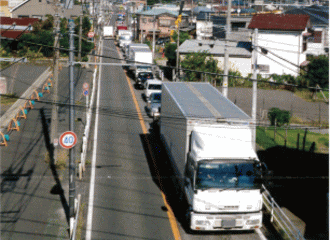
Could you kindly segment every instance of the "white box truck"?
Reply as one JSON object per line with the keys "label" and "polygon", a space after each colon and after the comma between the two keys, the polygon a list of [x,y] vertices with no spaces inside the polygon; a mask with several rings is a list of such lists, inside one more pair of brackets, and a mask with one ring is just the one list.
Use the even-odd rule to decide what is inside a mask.
{"label": "white box truck", "polygon": [[162,89],[161,112],[159,121],[160,137],[167,152],[175,175],[178,188],[177,195],[182,199],[186,198],[189,207],[186,211],[186,218],[192,230],[201,231],[244,230],[250,230],[262,227],[262,170],[264,166],[258,159],[252,143],[252,129],[250,117],[232,102],[226,98],[215,88],[208,83],[164,82]]}
{"label": "white box truck", "polygon": [[112,26],[104,26],[103,29],[103,33],[104,39],[109,39],[114,38],[114,27]]}
{"label": "white box truck", "polygon": [[130,51],[131,52],[133,48],[137,49],[139,48],[150,49],[148,45],[147,44],[135,43],[131,43],[127,45],[126,46],[124,50],[124,54],[127,59],[129,59],[130,55]]}
{"label": "white box truck", "polygon": [[136,78],[139,72],[152,72],[152,53],[150,49],[151,48],[133,48],[131,52],[130,53],[129,63],[132,64],[132,65],[130,69],[131,70],[133,71],[135,78]]}

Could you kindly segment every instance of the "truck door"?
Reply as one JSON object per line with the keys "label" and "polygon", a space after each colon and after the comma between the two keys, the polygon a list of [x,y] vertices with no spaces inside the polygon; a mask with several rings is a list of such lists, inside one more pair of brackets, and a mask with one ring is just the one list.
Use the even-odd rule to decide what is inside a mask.
{"label": "truck door", "polygon": [[190,156],[190,154],[188,154],[186,167],[185,168],[184,185],[184,189],[187,200],[189,205],[191,205],[193,200],[194,190],[193,192],[194,176],[195,168],[193,159]]}

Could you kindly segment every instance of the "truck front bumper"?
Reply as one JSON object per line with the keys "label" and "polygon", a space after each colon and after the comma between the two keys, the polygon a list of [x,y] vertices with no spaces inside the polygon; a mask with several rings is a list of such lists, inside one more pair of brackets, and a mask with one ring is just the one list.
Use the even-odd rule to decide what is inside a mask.
{"label": "truck front bumper", "polygon": [[190,212],[190,226],[192,230],[203,231],[213,231],[244,230],[250,230],[254,229],[261,228],[262,224],[262,212],[254,213],[249,213],[243,214],[245,213],[233,214],[205,214]]}

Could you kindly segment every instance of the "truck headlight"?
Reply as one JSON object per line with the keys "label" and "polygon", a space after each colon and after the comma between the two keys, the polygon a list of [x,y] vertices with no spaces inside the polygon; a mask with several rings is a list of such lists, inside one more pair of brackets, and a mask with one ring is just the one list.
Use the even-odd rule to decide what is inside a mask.
{"label": "truck headlight", "polygon": [[211,225],[209,221],[201,220],[196,220],[195,224],[196,222],[196,225]]}
{"label": "truck headlight", "polygon": [[158,108],[152,108],[152,112],[156,113],[160,111],[159,110]]}
{"label": "truck headlight", "polygon": [[246,223],[248,225],[256,225],[260,223],[260,219],[250,219],[252,220],[247,220]]}

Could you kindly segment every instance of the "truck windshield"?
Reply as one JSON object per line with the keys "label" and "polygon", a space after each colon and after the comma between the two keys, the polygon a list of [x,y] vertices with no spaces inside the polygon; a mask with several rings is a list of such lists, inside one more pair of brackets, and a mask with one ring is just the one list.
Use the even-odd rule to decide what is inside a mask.
{"label": "truck windshield", "polygon": [[131,36],[129,35],[123,35],[118,38],[121,40],[131,40]]}
{"label": "truck windshield", "polygon": [[260,181],[256,181],[261,177],[258,172],[256,166],[251,162],[237,163],[217,163],[201,162],[198,167],[196,178],[195,188],[198,189],[219,188],[248,189],[256,188],[260,188]]}
{"label": "truck windshield", "polygon": [[162,86],[163,85],[157,84],[150,84],[148,87],[148,89],[157,90],[161,90]]}
{"label": "truck windshield", "polygon": [[149,66],[139,66],[138,69],[140,71],[148,72],[152,72],[152,68]]}

